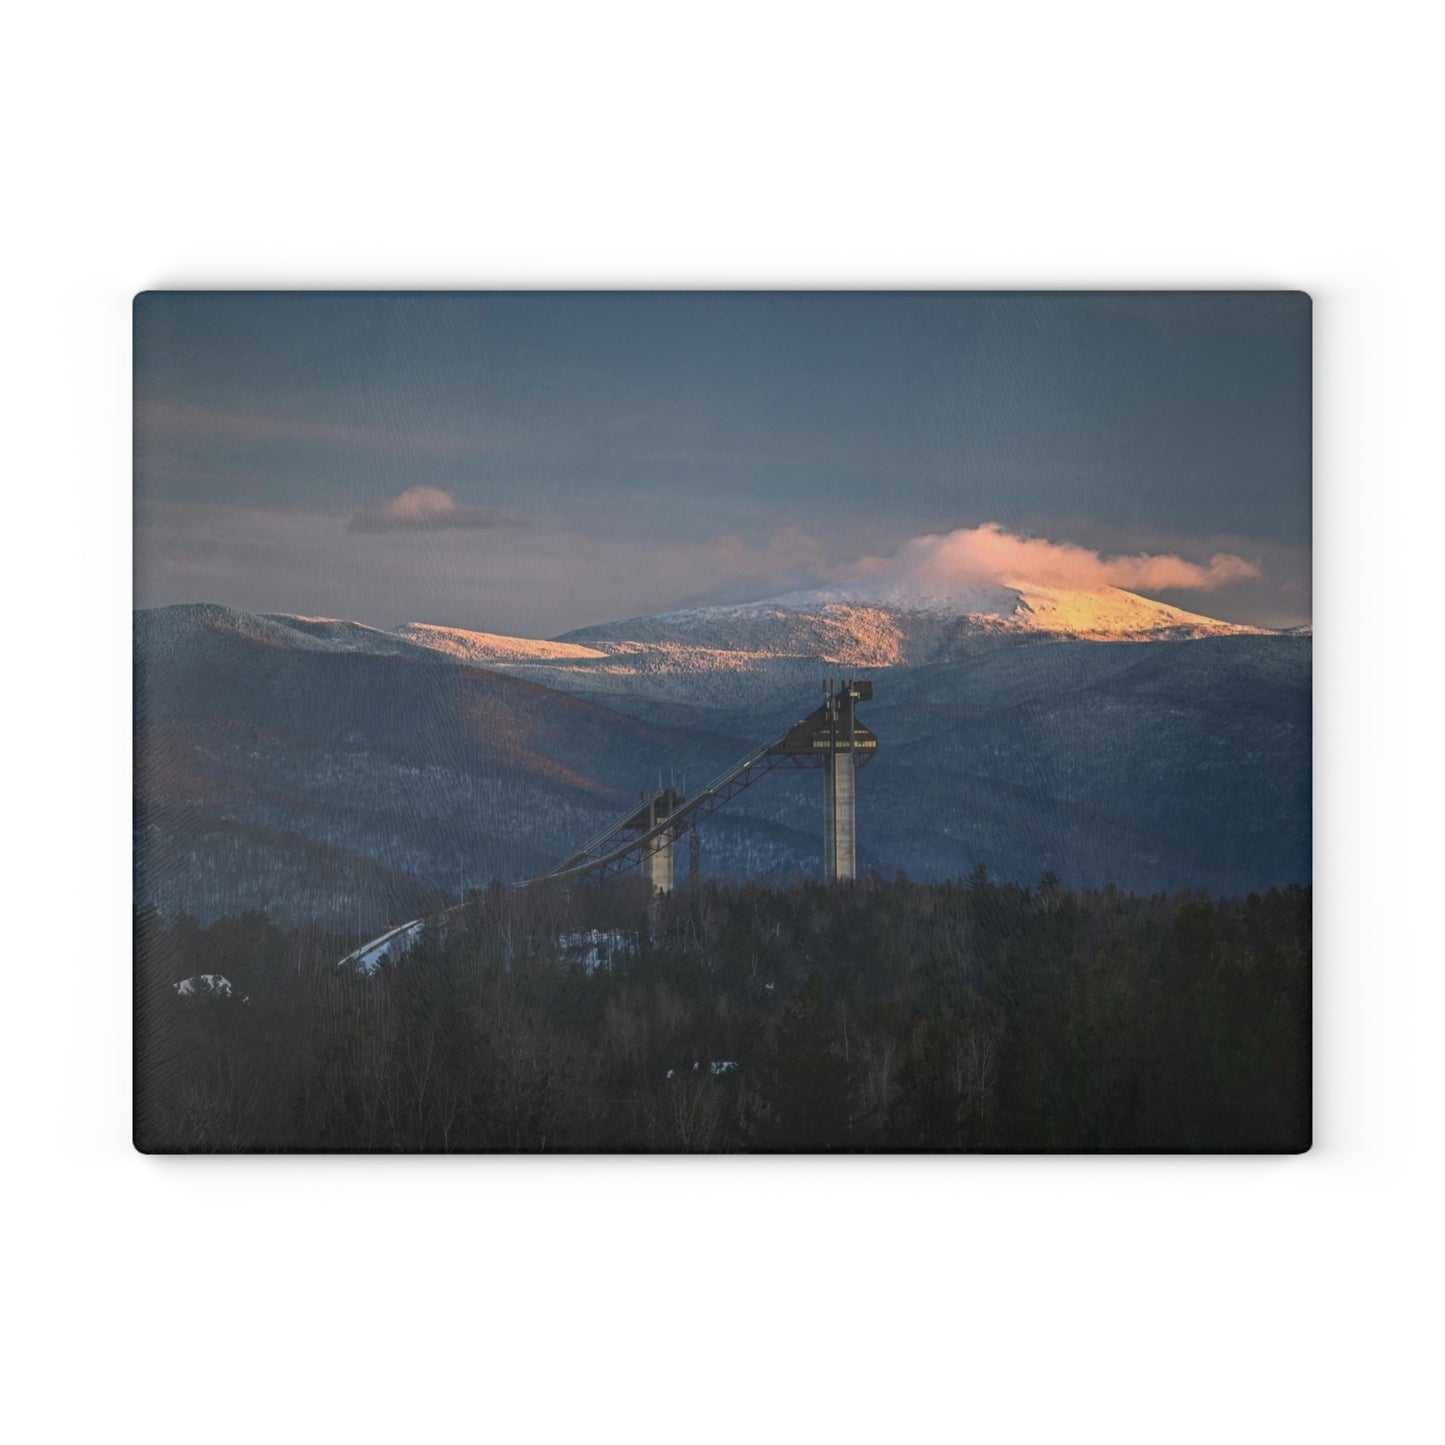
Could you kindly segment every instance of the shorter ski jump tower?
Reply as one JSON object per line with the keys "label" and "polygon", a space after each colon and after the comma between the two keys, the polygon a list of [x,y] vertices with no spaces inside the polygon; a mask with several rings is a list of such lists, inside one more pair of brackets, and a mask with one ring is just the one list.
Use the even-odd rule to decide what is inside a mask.
{"label": "shorter ski jump tower", "polygon": [[655,792],[644,794],[640,808],[620,824],[620,836],[633,835],[647,840],[639,859],[643,875],[658,892],[670,893],[674,886],[674,844],[681,830],[658,826],[675,816],[685,801],[682,796],[670,788],[660,788]]}

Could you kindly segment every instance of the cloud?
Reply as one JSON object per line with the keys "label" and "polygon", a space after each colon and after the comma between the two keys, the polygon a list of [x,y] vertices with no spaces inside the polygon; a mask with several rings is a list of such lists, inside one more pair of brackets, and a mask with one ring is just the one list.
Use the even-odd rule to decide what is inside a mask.
{"label": "cloud", "polygon": [[1233,554],[1217,553],[1203,564],[1170,554],[1105,555],[1070,543],[1015,535],[990,522],[975,528],[913,538],[886,558],[865,558],[854,571],[854,577],[875,577],[926,590],[943,591],[975,583],[1031,584],[1067,589],[1114,587],[1148,593],[1166,590],[1213,590],[1239,580],[1261,576],[1259,566]]}
{"label": "cloud", "polygon": [[348,524],[348,531],[355,533],[380,533],[402,531],[425,531],[459,529],[485,529],[523,525],[524,518],[500,509],[460,503],[452,493],[432,486],[416,486],[389,500],[367,502]]}

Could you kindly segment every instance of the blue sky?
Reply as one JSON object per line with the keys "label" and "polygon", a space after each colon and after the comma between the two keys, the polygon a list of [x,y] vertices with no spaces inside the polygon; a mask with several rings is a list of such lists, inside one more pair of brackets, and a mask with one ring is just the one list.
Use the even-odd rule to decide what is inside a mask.
{"label": "blue sky", "polygon": [[1240,621],[1286,626],[1310,619],[1310,304],[1300,293],[644,293],[155,293],[140,296],[135,311],[137,604],[214,600],[250,609],[348,616],[385,625],[412,619],[536,635],[703,599],[738,599],[836,578],[862,555],[887,555],[917,536],[988,525],[1112,554],[1165,553],[1203,564],[1220,552],[1246,559],[1259,575],[1156,594],[1179,605]]}

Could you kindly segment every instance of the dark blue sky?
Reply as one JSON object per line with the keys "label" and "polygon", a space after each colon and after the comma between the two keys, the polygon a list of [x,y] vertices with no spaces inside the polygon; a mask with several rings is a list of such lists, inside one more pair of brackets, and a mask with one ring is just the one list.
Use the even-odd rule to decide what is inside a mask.
{"label": "dark blue sky", "polygon": [[543,633],[704,597],[743,596],[827,578],[862,553],[885,553],[918,534],[993,524],[1110,553],[1171,552],[1201,563],[1221,549],[1259,563],[1261,577],[1165,599],[1215,615],[1279,625],[1309,619],[1311,306],[1301,293],[1166,294],[734,293],[456,294],[146,293],[136,302],[137,603],[212,599],[246,607]]}

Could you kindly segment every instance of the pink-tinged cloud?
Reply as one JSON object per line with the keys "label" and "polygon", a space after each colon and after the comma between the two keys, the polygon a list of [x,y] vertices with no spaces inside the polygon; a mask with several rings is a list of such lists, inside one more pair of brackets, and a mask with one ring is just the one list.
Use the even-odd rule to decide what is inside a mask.
{"label": "pink-tinged cloud", "polygon": [[1120,588],[1128,591],[1150,593],[1165,590],[1213,590],[1235,581],[1260,576],[1259,566],[1233,554],[1218,553],[1202,564],[1171,554],[1105,555],[1070,543],[1018,536],[991,522],[978,527],[911,539],[889,557],[863,559],[855,575],[884,578],[927,591],[945,592],[968,584],[995,583],[1011,586],[1030,584],[1066,589]]}
{"label": "pink-tinged cloud", "polygon": [[497,528],[521,525],[525,519],[500,509],[460,503],[452,493],[432,486],[418,486],[406,490],[394,498],[366,503],[348,525],[348,530],[357,533]]}

